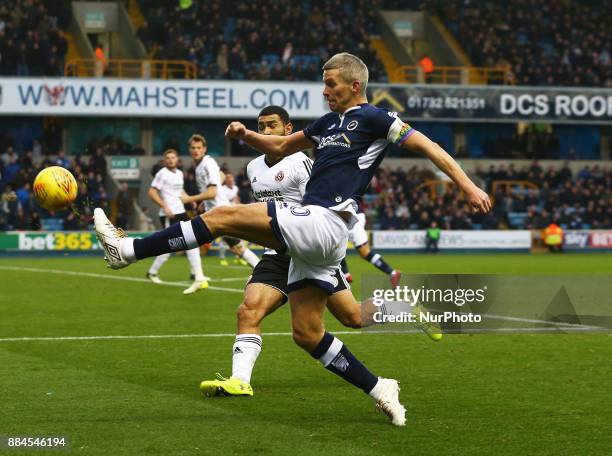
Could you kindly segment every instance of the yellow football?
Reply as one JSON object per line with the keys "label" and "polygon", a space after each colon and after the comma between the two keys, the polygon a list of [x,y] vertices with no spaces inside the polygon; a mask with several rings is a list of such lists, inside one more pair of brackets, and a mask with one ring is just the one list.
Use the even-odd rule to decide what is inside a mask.
{"label": "yellow football", "polygon": [[36,176],[33,186],[33,193],[39,205],[44,208],[50,211],[62,210],[66,208],[76,199],[78,186],[76,181],[71,172],[64,168],[59,166],[52,166],[44,169]]}

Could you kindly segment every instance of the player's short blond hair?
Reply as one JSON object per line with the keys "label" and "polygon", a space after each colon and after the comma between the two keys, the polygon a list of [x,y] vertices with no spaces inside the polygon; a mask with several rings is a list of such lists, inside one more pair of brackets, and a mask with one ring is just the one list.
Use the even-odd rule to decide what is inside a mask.
{"label": "player's short blond hair", "polygon": [[205,148],[207,146],[207,142],[204,136],[197,134],[193,134],[189,139],[188,143],[190,147],[193,142],[201,142]]}
{"label": "player's short blond hair", "polygon": [[363,61],[358,57],[349,53],[344,52],[336,54],[329,59],[322,67],[323,71],[329,70],[338,69],[341,77],[348,83],[356,81],[360,82],[361,94],[365,96],[367,84],[369,79],[369,72],[367,67]]}
{"label": "player's short blond hair", "polygon": [[177,157],[179,156],[178,152],[174,149],[168,149],[163,152],[163,156],[165,157],[170,154],[173,154],[177,156]]}

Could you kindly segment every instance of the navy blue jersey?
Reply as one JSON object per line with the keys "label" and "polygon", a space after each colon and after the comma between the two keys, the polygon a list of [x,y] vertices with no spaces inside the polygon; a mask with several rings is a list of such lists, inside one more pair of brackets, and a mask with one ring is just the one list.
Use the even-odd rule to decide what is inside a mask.
{"label": "navy blue jersey", "polygon": [[316,144],[314,165],[304,194],[303,205],[313,204],[339,211],[349,211],[355,214],[362,195],[370,182],[376,169],[382,160],[389,145],[393,143],[400,144],[416,131],[402,121],[394,113],[365,103],[348,109],[342,114],[332,112],[325,115],[308,126],[303,131],[306,136]]}

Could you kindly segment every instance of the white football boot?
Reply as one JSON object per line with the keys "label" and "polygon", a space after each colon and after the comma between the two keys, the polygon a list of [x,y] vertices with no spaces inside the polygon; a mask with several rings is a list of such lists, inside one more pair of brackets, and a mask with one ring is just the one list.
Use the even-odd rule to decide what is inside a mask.
{"label": "white football boot", "polygon": [[399,402],[399,395],[400,389],[398,380],[393,379],[379,378],[381,392],[377,401],[376,402],[376,408],[382,411],[391,419],[392,423],[397,426],[405,426],[406,421],[405,414],[406,410],[403,405]]}
{"label": "white football boot", "polygon": [[121,244],[128,237],[122,229],[116,227],[110,222],[101,208],[94,209],[94,225],[97,237],[103,248],[106,254],[104,258],[109,268],[114,269],[119,269],[127,267],[130,263],[123,258],[121,251]]}

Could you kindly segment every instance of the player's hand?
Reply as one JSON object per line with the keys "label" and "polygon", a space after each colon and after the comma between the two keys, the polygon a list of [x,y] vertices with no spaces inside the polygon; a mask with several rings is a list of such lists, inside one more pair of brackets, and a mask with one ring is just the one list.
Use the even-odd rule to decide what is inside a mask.
{"label": "player's hand", "polygon": [[180,198],[182,203],[185,204],[189,204],[193,202],[190,196],[186,194],[182,194]]}
{"label": "player's hand", "polygon": [[243,139],[246,134],[246,129],[245,125],[240,122],[231,122],[226,129],[225,136],[232,139]]}
{"label": "player's hand", "polygon": [[466,192],[469,204],[470,204],[473,213],[487,213],[492,209],[492,204],[488,195],[488,194],[478,187],[474,186],[470,191]]}
{"label": "player's hand", "polygon": [[200,213],[204,213],[206,208],[205,202],[203,200],[202,203],[201,201],[197,207],[197,211]]}
{"label": "player's hand", "polygon": [[163,209],[165,216],[169,219],[170,219],[174,218],[174,214],[168,207],[164,207]]}

